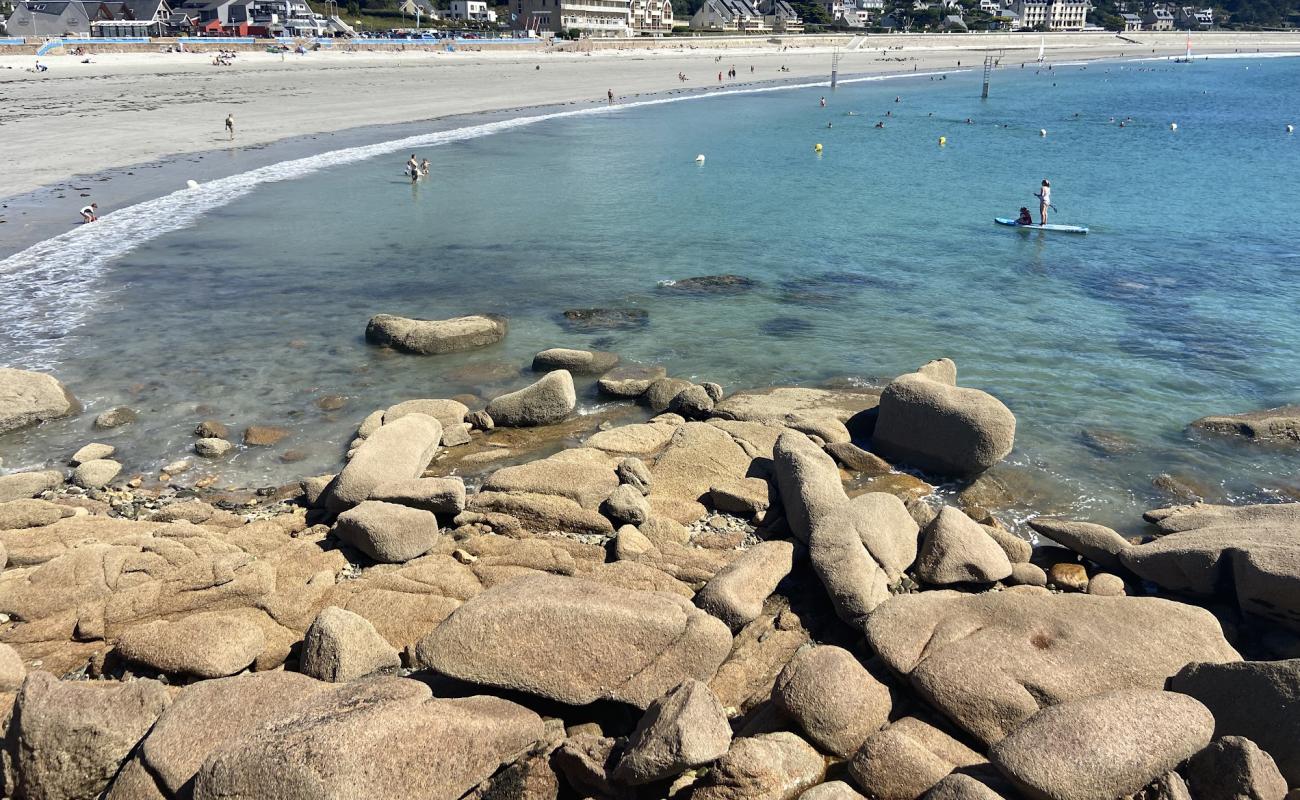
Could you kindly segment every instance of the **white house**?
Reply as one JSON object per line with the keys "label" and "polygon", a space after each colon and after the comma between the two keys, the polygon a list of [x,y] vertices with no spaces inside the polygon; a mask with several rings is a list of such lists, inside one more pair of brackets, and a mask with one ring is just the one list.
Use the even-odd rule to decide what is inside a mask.
{"label": "white house", "polygon": [[1044,24],[1050,30],[1081,30],[1085,27],[1087,14],[1091,7],[1089,0],[1016,0],[1010,8],[1019,19],[1022,28],[1035,29]]}
{"label": "white house", "polygon": [[705,0],[704,4],[692,17],[689,24],[691,30],[722,31],[770,32],[771,29],[763,14],[747,0]]}
{"label": "white house", "polygon": [[543,32],[565,33],[575,31],[584,36],[596,38],[618,38],[633,36],[631,0],[514,0],[512,7],[517,18],[517,23],[525,29]]}
{"label": "white house", "polygon": [[496,14],[488,6],[485,0],[451,0],[446,17],[452,19],[496,22]]}
{"label": "white house", "polygon": [[631,26],[634,32],[639,35],[651,35],[672,32],[674,18],[671,0],[631,0],[630,5]]}

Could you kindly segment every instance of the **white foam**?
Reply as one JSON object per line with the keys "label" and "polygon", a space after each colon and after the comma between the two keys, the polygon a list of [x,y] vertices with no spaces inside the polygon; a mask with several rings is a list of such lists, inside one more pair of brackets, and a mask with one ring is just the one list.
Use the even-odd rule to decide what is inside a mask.
{"label": "white foam", "polygon": [[[826,81],[714,91],[526,116],[331,151],[317,155],[285,161],[189,187],[103,215],[93,224],[79,225],[65,233],[38,243],[0,262],[0,275],[6,289],[0,293],[0,320],[6,320],[0,334],[14,344],[5,358],[6,366],[52,367],[60,338],[80,324],[97,300],[95,280],[110,263],[154,238],[193,225],[204,213],[235,201],[263,184],[302,178],[325,169],[403,151],[434,147],[514,130],[556,119],[617,113],[630,109],[718,97],[830,86]],[[872,76],[842,79],[842,84],[947,74],[946,71]]]}

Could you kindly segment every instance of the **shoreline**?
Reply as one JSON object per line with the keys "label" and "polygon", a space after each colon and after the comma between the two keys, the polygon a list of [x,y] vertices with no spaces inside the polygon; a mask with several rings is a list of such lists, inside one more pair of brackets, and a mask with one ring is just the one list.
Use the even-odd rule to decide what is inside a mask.
{"label": "shoreline", "polygon": [[[676,49],[600,50],[584,53],[315,53],[287,63],[265,53],[242,53],[236,66],[212,72],[202,54],[103,54],[86,66],[75,56],[46,57],[51,73],[29,75],[27,56],[0,56],[0,86],[14,94],[11,117],[0,111],[0,130],[27,156],[0,186],[0,204],[26,205],[32,195],[87,180],[193,157],[277,146],[300,137],[342,136],[394,126],[427,124],[482,113],[513,113],[556,106],[603,102],[606,87],[623,99],[686,90],[706,91],[776,81],[829,80],[830,47],[814,42],[785,51],[777,45],[755,48],[699,47],[686,53]],[[842,54],[842,74],[864,77],[953,68],[981,42],[978,38],[917,34],[868,37],[867,47]],[[1083,61],[1138,57],[1138,49],[1154,43],[1157,56],[1182,53],[1182,35],[1148,34],[1149,42],[1097,41],[1097,34],[1052,34],[1048,59]],[[1215,34],[1196,54],[1224,53],[1253,45],[1300,53],[1300,37],[1277,34]],[[220,127],[226,113],[237,115],[237,144],[230,148]],[[740,74],[735,82],[714,83],[712,72],[735,61]],[[346,95],[347,102],[308,102],[303,96]],[[39,149],[52,138],[67,143],[56,155]],[[1004,47],[1005,52],[1037,48],[1028,35],[1020,48]],[[153,101],[130,98],[122,105],[123,90]],[[46,89],[45,102],[35,102],[37,87]],[[420,73],[427,69],[439,70],[433,81]],[[363,75],[354,92],[345,82]],[[675,80],[678,71],[691,77],[684,85]],[[174,85],[179,81],[193,81],[194,87]],[[0,243],[9,237],[0,226]]]}

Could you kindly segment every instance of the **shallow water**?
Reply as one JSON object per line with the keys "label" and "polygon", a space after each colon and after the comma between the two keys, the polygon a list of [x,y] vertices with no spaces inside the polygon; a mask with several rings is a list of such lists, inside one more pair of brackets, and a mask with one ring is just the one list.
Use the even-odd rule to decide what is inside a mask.
{"label": "shallow water", "polygon": [[[598,347],[734,388],[851,378],[876,384],[940,355],[957,359],[960,383],[997,393],[1020,420],[1014,463],[1042,469],[1059,488],[1052,497],[1097,521],[1122,522],[1163,497],[1150,480],[1164,471],[1204,485],[1214,499],[1264,499],[1300,489],[1295,459],[1284,451],[1189,436],[1184,425],[1196,417],[1300,400],[1300,247],[1294,240],[1300,195],[1288,185],[1300,161],[1300,141],[1283,130],[1300,102],[1300,59],[1251,59],[1135,63],[998,70],[988,102],[979,100],[979,76],[965,73],[766,92],[602,111],[428,138],[415,151],[432,162],[434,178],[413,188],[400,174],[410,142],[268,171],[265,182],[231,179],[164,199],[120,229],[79,230],[43,251],[0,263],[14,291],[0,301],[0,363],[53,369],[93,413],[0,438],[5,468],[39,463],[93,438],[114,442],[130,469],[151,468],[184,454],[201,403],[237,428],[252,423],[287,424],[296,434],[276,449],[242,451],[226,469],[230,478],[256,485],[334,468],[357,421],[372,409],[404,399],[477,391],[486,396],[524,384],[530,355],[547,346]],[[365,320],[380,312],[432,318],[491,311],[511,318],[510,337],[499,346],[445,357],[390,356],[364,344]],[[1026,204],[1044,175],[1052,180],[1057,221],[1092,226],[1087,237],[1009,230],[990,223]],[[560,312],[590,306],[648,311],[648,325],[585,333],[565,328]],[[732,272],[759,282],[753,290],[719,295],[682,293],[664,281]],[[90,432],[92,414],[120,403],[143,410],[142,422],[107,434]],[[1084,429],[1106,431],[1131,442],[1132,453],[1107,457],[1087,445]],[[312,401],[334,393],[350,398],[344,410],[323,414]],[[277,458],[287,448],[305,451],[306,461],[285,466]],[[127,253],[120,244],[153,237]]]}

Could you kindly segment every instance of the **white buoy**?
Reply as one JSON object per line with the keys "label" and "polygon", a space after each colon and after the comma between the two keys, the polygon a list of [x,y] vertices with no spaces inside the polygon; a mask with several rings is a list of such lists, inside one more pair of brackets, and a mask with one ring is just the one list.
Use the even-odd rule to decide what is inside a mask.
{"label": "white buoy", "polygon": [[700,154],[695,157],[695,163],[700,164],[704,164],[706,160],[705,155]]}
{"label": "white buoy", "polygon": [[1294,131],[1294,125],[1290,124],[1289,123],[1286,127],[1286,132],[1289,133],[1293,133]]}
{"label": "white buoy", "polygon": [[187,188],[192,189],[198,188],[199,185],[197,181],[191,179],[187,181]]}
{"label": "white buoy", "polygon": [[1045,129],[1040,129],[1039,133],[1041,137],[1046,137],[1047,135],[1047,130]]}
{"label": "white buoy", "polygon": [[1169,127],[1171,131],[1177,131],[1178,127],[1177,123],[1173,123],[1171,122]]}

